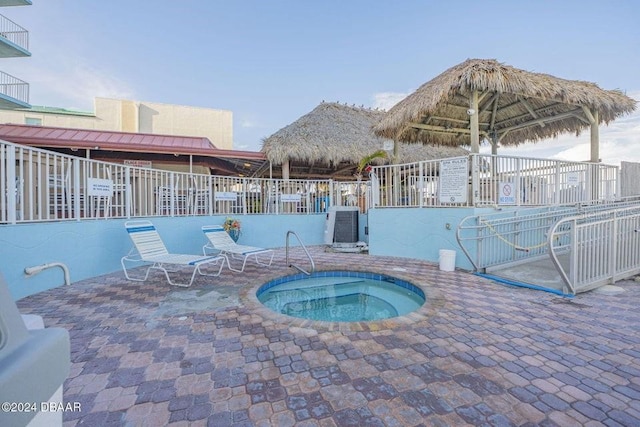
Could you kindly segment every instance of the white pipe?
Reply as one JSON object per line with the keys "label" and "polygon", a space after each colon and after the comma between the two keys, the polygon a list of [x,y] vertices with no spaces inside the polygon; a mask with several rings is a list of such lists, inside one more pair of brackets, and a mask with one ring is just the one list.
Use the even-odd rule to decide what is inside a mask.
{"label": "white pipe", "polygon": [[64,284],[68,286],[71,284],[70,280],[70,276],[68,267],[64,264],[59,262],[52,262],[54,263],[49,263],[31,267],[26,267],[24,270],[25,275],[29,277],[39,273],[46,269],[55,267],[59,267],[63,269],[64,275]]}

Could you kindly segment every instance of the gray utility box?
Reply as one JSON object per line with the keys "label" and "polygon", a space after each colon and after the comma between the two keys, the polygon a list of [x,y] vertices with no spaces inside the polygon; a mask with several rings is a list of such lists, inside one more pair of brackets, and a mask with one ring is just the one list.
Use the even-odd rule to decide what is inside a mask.
{"label": "gray utility box", "polygon": [[[0,426],[25,426],[40,412],[42,405],[47,403],[62,386],[70,371],[70,343],[68,330],[60,328],[52,328],[28,330],[10,294],[4,278],[0,274],[0,402],[15,404],[15,408],[7,407],[10,412],[0,411]],[[25,404],[36,404],[25,408]]]}

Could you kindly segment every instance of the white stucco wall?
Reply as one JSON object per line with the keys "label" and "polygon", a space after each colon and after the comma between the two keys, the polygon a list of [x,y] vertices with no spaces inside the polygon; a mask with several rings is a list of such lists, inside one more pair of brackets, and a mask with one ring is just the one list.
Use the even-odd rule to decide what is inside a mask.
{"label": "white stucco wall", "polygon": [[138,114],[139,132],[170,135],[206,137],[218,148],[231,149],[233,132],[232,125],[232,112],[227,110],[219,110],[204,108],[145,102],[139,102],[138,107]]}
{"label": "white stucco wall", "polygon": [[104,98],[96,97],[94,101],[94,115],[73,114],[72,112],[38,112],[11,110],[0,110],[0,123],[15,124],[27,124],[27,118],[39,119],[42,126],[111,131],[133,132],[180,136],[207,137],[217,148],[226,149],[233,149],[233,115],[231,111],[225,110],[138,101]]}
{"label": "white stucco wall", "polygon": [[[36,275],[28,277],[24,274],[24,268],[59,261],[69,268],[71,283],[84,279],[123,270],[119,261],[130,249],[132,245],[124,227],[125,219],[106,219],[97,221],[93,220],[33,223],[0,226],[0,272],[6,280],[13,298],[17,300],[26,296],[63,285],[64,279],[61,268],[47,269]],[[233,215],[242,222],[243,231],[238,242],[245,245],[272,248],[284,246],[287,230],[295,230],[306,246],[323,244],[325,220],[325,214],[303,215]],[[151,219],[169,250],[174,253],[201,254],[206,239],[201,230],[202,226],[223,223],[227,215],[174,217],[155,217]],[[293,238],[290,245],[297,246],[297,242]]]}

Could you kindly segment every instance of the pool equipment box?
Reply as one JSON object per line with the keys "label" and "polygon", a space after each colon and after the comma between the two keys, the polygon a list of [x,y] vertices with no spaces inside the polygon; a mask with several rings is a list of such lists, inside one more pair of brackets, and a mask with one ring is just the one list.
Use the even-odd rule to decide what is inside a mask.
{"label": "pool equipment box", "polygon": [[355,248],[358,241],[358,226],[359,208],[354,206],[331,206],[327,213],[324,234],[324,243],[339,248],[351,247]]}

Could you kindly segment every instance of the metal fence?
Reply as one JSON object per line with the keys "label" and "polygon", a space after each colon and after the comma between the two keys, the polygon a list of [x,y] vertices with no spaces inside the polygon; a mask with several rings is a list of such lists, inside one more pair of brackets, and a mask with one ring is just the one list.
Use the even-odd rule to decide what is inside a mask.
{"label": "metal fence", "polygon": [[[557,221],[551,228],[548,234],[548,244],[553,262],[571,293],[583,292],[640,273],[640,206],[636,206],[568,217]],[[562,254],[568,255],[569,263],[562,263],[559,259]]]}
{"label": "metal fence", "polygon": [[[636,207],[640,206],[640,196],[619,199],[615,201],[567,206],[553,206],[530,208],[487,214],[467,216],[461,221],[456,231],[457,240],[461,248],[474,267],[475,271],[485,272],[487,268],[523,262],[549,254],[549,248],[547,239],[551,228],[560,220],[577,215],[608,215],[611,211]],[[557,235],[553,243],[561,246],[567,243],[566,236]]]}
{"label": "metal fence", "polygon": [[372,207],[487,206],[530,206],[563,205],[613,199],[620,196],[618,167],[604,164],[506,156],[471,154],[469,156],[396,165],[377,166],[372,169]]}
{"label": "metal fence", "polygon": [[80,158],[0,141],[0,223],[70,220],[97,218],[119,218],[161,216],[256,214],[310,214],[326,212],[331,205],[356,205],[363,195],[365,185],[356,183],[337,183],[330,180],[289,180],[216,176],[165,171],[157,169],[141,168]]}
{"label": "metal fence", "polygon": [[640,196],[634,196],[612,202],[570,206],[553,206],[541,208],[531,208],[491,214],[470,216],[463,219],[457,229],[456,236],[461,248],[473,265],[475,271],[485,272],[488,268],[528,262],[541,258],[550,257],[565,285],[565,293],[576,294],[636,274],[640,271]]}

